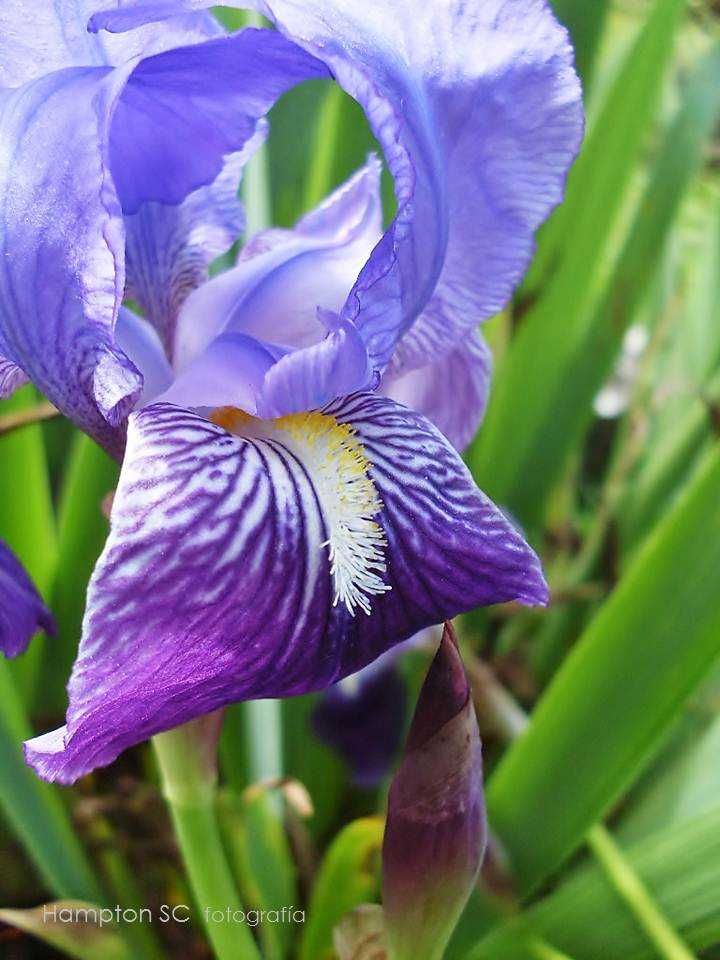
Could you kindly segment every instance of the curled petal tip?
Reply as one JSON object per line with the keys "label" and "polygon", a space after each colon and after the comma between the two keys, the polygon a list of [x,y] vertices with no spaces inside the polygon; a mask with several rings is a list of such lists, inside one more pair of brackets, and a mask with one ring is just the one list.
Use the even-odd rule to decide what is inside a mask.
{"label": "curled petal tip", "polygon": [[487,838],[482,783],[481,745],[469,689],[451,625],[447,624],[438,650],[421,691],[401,766],[391,785],[383,850],[383,895],[388,937],[396,960],[421,956],[431,958],[440,957],[479,872]]}

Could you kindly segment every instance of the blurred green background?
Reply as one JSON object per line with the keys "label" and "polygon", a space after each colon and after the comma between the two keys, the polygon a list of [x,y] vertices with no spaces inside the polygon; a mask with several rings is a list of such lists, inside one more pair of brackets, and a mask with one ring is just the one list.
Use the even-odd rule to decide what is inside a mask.
{"label": "blurred green background", "polygon": [[[484,327],[496,361],[487,419],[465,458],[482,488],[516,518],[543,559],[554,597],[550,608],[540,612],[501,607],[463,617],[459,629],[484,739],[493,852],[448,953],[449,960],[562,960],[720,959],[720,156],[720,6],[683,0],[554,0],[558,15],[572,32],[585,89],[588,133],[562,206],[542,229],[535,261],[512,305]],[[100,504],[116,483],[117,467],[63,419],[18,428],[17,416],[41,403],[30,387],[0,405],[0,534],[23,559],[61,625],[58,639],[37,639],[20,662],[0,663],[0,905],[21,908],[64,897],[123,904],[190,902],[148,749],[143,746],[69,790],[42,785],[22,764],[18,742],[62,721],[66,683],[80,632],[85,586],[108,529]],[[305,904],[305,927],[267,927],[260,937],[267,958],[331,959],[333,926],[354,905],[377,899],[383,792],[355,789],[340,761],[313,738],[308,725],[312,696],[281,705],[282,734],[239,706],[228,713],[223,743],[222,819],[226,844],[247,905]],[[357,168],[374,145],[360,108],[329,84],[316,82],[295,90],[274,108],[268,149],[247,180],[252,219],[253,186],[269,175],[273,222],[287,226]],[[199,924],[163,929],[129,925],[112,942],[50,945],[18,931],[35,921],[0,913],[14,923],[0,930],[0,956],[209,957]],[[313,814],[296,784],[281,795],[245,792],[282,740],[282,772],[303,784],[313,802]],[[412,703],[429,655],[417,650],[403,664]],[[392,215],[392,187],[386,182],[387,214]],[[231,27],[241,24],[235,13],[222,15]]]}

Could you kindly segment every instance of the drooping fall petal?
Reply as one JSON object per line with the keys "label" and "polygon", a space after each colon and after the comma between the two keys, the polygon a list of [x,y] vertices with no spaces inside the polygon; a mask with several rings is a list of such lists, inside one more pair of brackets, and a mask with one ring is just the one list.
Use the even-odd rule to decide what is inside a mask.
{"label": "drooping fall petal", "polygon": [[323,688],[363,667],[396,643],[460,610],[513,599],[528,603],[544,603],[548,595],[537,558],[504,516],[478,490],[456,452],[425,419],[379,396],[359,395],[313,413],[262,422],[238,411],[219,411],[213,422],[168,404],[151,405],[130,418],[127,452],[113,506],[111,534],[91,580],[80,651],[69,686],[70,704],[65,727],[27,743],[27,758],[42,776],[66,782],[114,759],[122,749],[236,700],[290,695]]}

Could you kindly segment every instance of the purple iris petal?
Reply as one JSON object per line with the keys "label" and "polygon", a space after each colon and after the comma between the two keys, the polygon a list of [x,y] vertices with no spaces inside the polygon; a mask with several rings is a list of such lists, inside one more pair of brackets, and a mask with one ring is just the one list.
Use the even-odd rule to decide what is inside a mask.
{"label": "purple iris petal", "polygon": [[264,136],[263,129],[248,141],[244,150],[231,156],[215,182],[192,193],[179,206],[149,202],[142,205],[136,215],[125,217],[126,243],[127,295],[138,303],[159,333],[168,357],[172,358],[177,318],[182,304],[190,292],[207,280],[209,263],[228,249],[244,229],[243,211],[237,196],[242,166]]}
{"label": "purple iris petal", "polygon": [[374,157],[346,183],[290,230],[274,229],[257,234],[243,250],[236,266],[197,289],[187,300],[180,314],[175,353],[180,367],[196,356],[222,331],[233,330],[295,349],[315,345],[326,333],[317,315],[318,308],[339,314],[349,291],[381,234],[382,212],[379,191],[380,163]]}
{"label": "purple iris petal", "polygon": [[327,397],[343,396],[362,386],[372,386],[372,373],[365,345],[355,325],[343,320],[319,344],[286,354],[266,374],[259,399],[259,412],[268,418],[321,407]]}
{"label": "purple iris petal", "polygon": [[492,366],[492,356],[481,334],[473,331],[445,352],[434,353],[428,345],[426,356],[431,358],[418,367],[404,367],[402,360],[402,340],[397,355],[384,377],[380,389],[382,393],[422,414],[435,424],[459,451],[465,449],[475,435],[485,412],[489,389]]}
{"label": "purple iris petal", "polygon": [[[423,310],[425,324],[451,321],[459,335],[502,308],[531,259],[534,231],[561,198],[566,172],[579,146],[582,130],[581,96],[567,36],[543,0],[490,0],[419,5],[411,0],[369,5],[361,0],[258,0],[248,3],[274,21],[280,31],[327,64],[336,80],[363,106],[395,180],[398,214],[359,276],[344,306],[343,318],[357,323],[375,368],[382,371],[391,358],[396,342]],[[120,7],[93,17],[92,28],[122,31],[143,22],[209,6],[209,0],[121,0]]]}
{"label": "purple iris petal", "polygon": [[30,20],[27,0],[4,0],[0,6],[0,87],[17,87],[48,73],[68,67],[78,66],[121,65],[141,55],[147,55],[217,36],[223,32],[218,22],[210,13],[198,12],[172,16],[161,25],[151,24],[122,35],[88,33],[87,24],[89,16],[106,5],[100,0],[58,0],[33,5]]}
{"label": "purple iris petal", "polygon": [[6,657],[14,657],[24,652],[34,634],[40,629],[53,634],[55,630],[54,621],[24,569],[6,545],[0,540],[0,650]]}
{"label": "purple iris petal", "polygon": [[143,406],[169,388],[173,380],[173,372],[167,359],[157,332],[151,324],[125,307],[120,307],[114,333],[116,343],[141,374],[143,379],[142,393],[138,399],[138,405]]}
{"label": "purple iris petal", "polygon": [[[252,31],[166,51],[116,69],[104,66],[70,67],[39,77],[16,89],[0,90],[0,254],[0,356],[22,369],[58,408],[115,454],[122,449],[124,421],[141,394],[141,374],[115,344],[112,332],[125,285],[123,213],[132,213],[146,201],[182,201],[188,193],[216,181],[228,152],[239,151],[254,134],[264,114],[283,91],[306,77],[327,75],[325,67],[295,45],[272,31]],[[95,42],[90,52],[75,43],[75,26],[67,21],[69,42],[58,55],[66,60],[73,55],[100,63],[104,45]],[[19,77],[27,75],[27,51],[6,49],[4,36],[2,49],[12,63],[17,56]],[[132,267],[138,268],[137,243],[131,251]],[[168,35],[176,39],[183,34],[170,24]],[[157,49],[159,29],[149,32]],[[142,270],[136,269],[130,279],[137,283]],[[187,137],[195,146],[187,150]]]}
{"label": "purple iris petal", "polygon": [[271,347],[243,334],[234,332],[223,334],[216,338],[203,353],[177,376],[170,387],[159,399],[180,406],[195,408],[207,408],[227,406],[238,407],[251,414],[257,413],[258,398],[262,391],[265,376],[277,361],[279,355]]}
{"label": "purple iris petal", "polygon": [[510,600],[542,604],[548,595],[537,558],[496,508],[477,489],[457,454],[426,420],[379,396],[359,395],[315,413],[263,422],[240,414],[223,414],[233,432],[173,405],[153,405],[130,417],[126,455],[114,504],[110,537],[90,584],[82,642],[69,687],[67,727],[27,743],[27,759],[43,777],[67,782],[114,759],[126,747],[236,700],[290,695],[324,687],[354,672],[419,629],[477,605]]}
{"label": "purple iris petal", "polygon": [[13,91],[0,91],[0,119],[4,136],[0,139],[0,354],[20,366],[55,405],[106,446],[118,446],[112,425],[129,412],[141,390],[141,378],[133,366],[112,344],[112,325],[122,294],[123,233],[121,211],[115,197],[104,149],[113,108],[126,79],[123,72],[97,68],[76,68],[56,72]]}
{"label": "purple iris petal", "polygon": [[177,48],[143,59],[131,74],[117,106],[110,136],[109,152],[115,186],[125,214],[134,214],[149,200],[173,205],[182,202],[191,192],[216,180],[221,172],[225,156],[240,149],[254,136],[258,123],[283,92],[305,79],[327,76],[324,66],[274,31],[248,30],[190,46]]}

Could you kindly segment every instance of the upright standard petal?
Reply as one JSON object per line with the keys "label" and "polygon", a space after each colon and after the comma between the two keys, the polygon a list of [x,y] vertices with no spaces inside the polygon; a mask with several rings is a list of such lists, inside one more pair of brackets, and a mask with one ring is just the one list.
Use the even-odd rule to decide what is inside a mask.
{"label": "upright standard petal", "polygon": [[107,142],[113,107],[126,81],[126,73],[102,68],[80,68],[58,71],[13,91],[0,92],[0,355],[20,366],[52,403],[105,446],[118,449],[116,426],[133,406],[141,388],[141,375],[113,344],[112,329],[124,285],[122,217],[110,176]]}
{"label": "upright standard petal", "polygon": [[[61,70],[14,90],[0,92],[0,356],[21,368],[57,407],[114,454],[122,451],[124,421],[139,399],[143,382],[138,370],[114,343],[113,330],[125,284],[123,214],[133,213],[150,201],[179,203],[191,192],[217,180],[228,152],[240,151],[253,136],[264,113],[284,89],[305,77],[325,75],[327,69],[295,45],[271,31],[249,31],[260,36],[249,43],[245,33],[168,51],[124,68],[86,67]],[[187,155],[186,141],[202,144]],[[261,50],[262,71],[251,56]],[[138,267],[137,245],[133,246],[133,266]]]}
{"label": "upright standard petal", "polygon": [[53,634],[55,627],[54,620],[44,604],[28,575],[8,547],[0,540],[0,650],[6,657],[14,657],[24,652],[34,634],[41,629]]}
{"label": "upright standard petal", "polygon": [[27,0],[4,0],[0,6],[0,87],[17,87],[57,70],[78,66],[120,65],[143,54],[148,55],[178,46],[197,42],[220,35],[224,31],[211,13],[199,12],[173,16],[160,25],[150,24],[122,35],[88,33],[87,22],[91,14],[107,5],[103,0],[47,0],[29,7]]}
{"label": "upright standard petal", "polygon": [[70,702],[66,727],[27,743],[27,759],[43,777],[69,782],[97,766],[109,763],[126,747],[236,700],[290,695],[324,687],[356,671],[420,629],[478,605],[510,600],[541,604],[548,596],[537,558],[498,510],[480,493],[457,455],[430,423],[380,396],[360,395],[317,412],[263,421],[232,410],[217,411],[212,422],[170,405],[153,405],[130,417],[127,451],[113,508],[111,535],[91,581],[79,655],[69,686]]}
{"label": "upright standard petal", "polygon": [[440,960],[480,869],[487,836],[482,781],[481,743],[470,693],[451,625],[447,624],[438,652],[425,679],[406,744],[404,758],[390,788],[383,851],[383,901],[385,928],[394,960]]}
{"label": "upright standard petal", "polygon": [[126,294],[139,304],[160,336],[167,356],[173,360],[176,323],[181,306],[189,294],[207,280],[209,266],[212,260],[228,250],[244,229],[244,214],[237,195],[243,164],[264,137],[262,130],[248,140],[245,150],[231,156],[214,182],[192,193],[179,205],[150,202],[143,204],[135,215],[126,217]]}
{"label": "upright standard petal", "polygon": [[260,121],[283,93],[303,80],[328,76],[322,63],[274,31],[249,29],[201,43],[177,48],[143,59],[133,70],[117,106],[110,134],[109,151],[115,187],[125,215],[135,214],[143,204],[151,201],[174,205],[182,202],[191,192],[214,182],[223,169],[227,155],[241,150],[255,134]]}
{"label": "upright standard petal", "polygon": [[[559,26],[545,0],[443,0],[419,5],[413,0],[368,4],[359,0],[254,0],[238,4],[260,10],[286,35],[326,64],[342,87],[362,104],[395,180],[399,212],[356,281],[342,315],[359,326],[376,370],[384,370],[400,337],[424,310],[424,323],[451,323],[459,333],[468,332],[503,306],[529,263],[535,230],[561,198],[567,170],[579,146],[582,132],[581,95],[566,31]],[[93,28],[120,32],[141,23],[210,5],[207,0],[120,0],[119,7],[94,16]]]}

